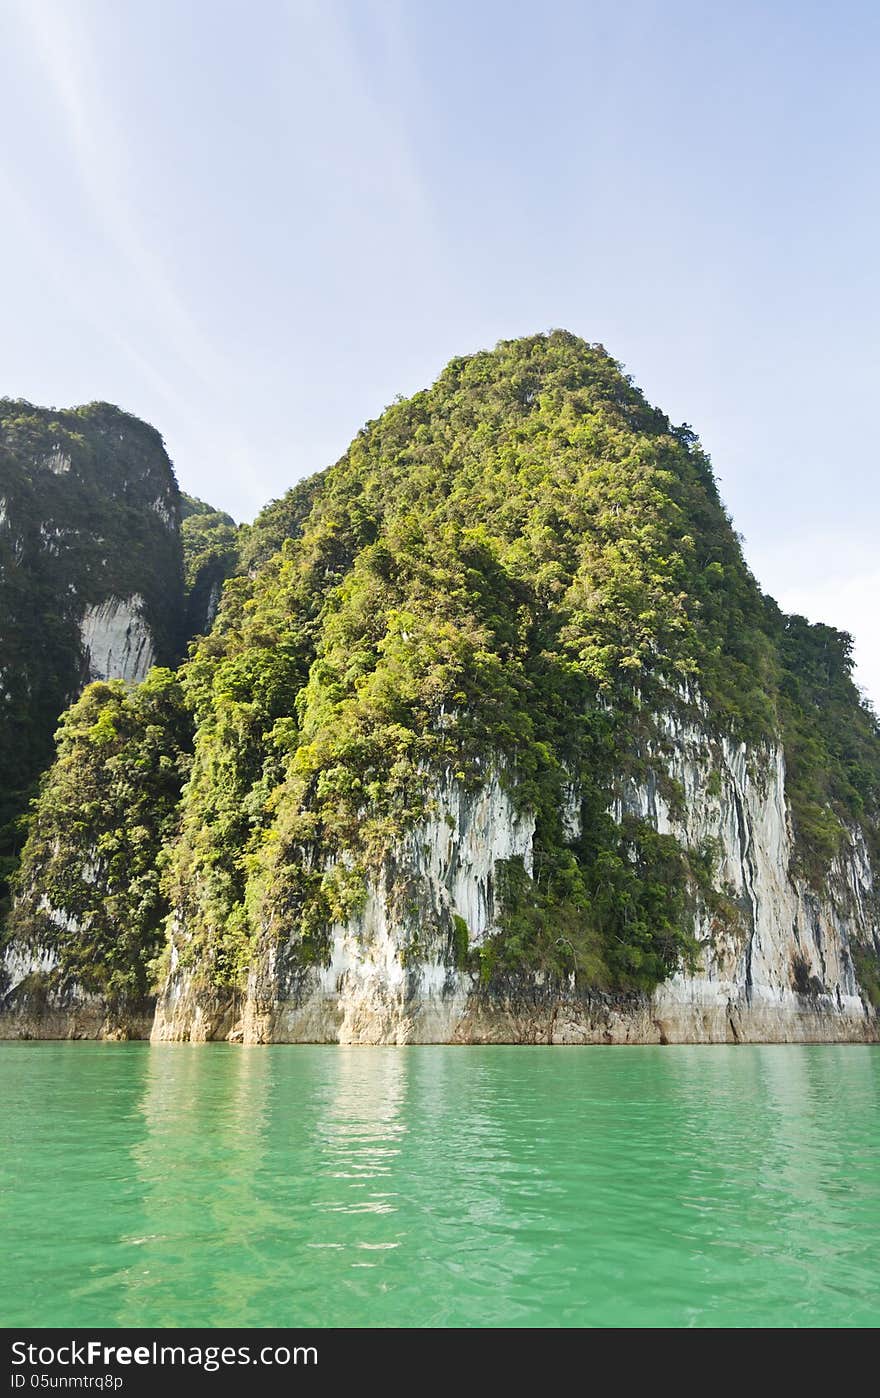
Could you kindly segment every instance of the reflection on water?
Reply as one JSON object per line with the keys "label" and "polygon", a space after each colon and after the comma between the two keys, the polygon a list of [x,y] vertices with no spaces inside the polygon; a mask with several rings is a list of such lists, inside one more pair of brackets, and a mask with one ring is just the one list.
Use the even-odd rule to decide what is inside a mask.
{"label": "reflection on water", "polygon": [[[257,1239],[284,1226],[283,1216],[271,1199],[259,1200],[253,1186],[262,1164],[271,1065],[252,1049],[228,1057],[220,1072],[205,1072],[196,1054],[177,1052],[174,1045],[150,1049],[139,1109],[144,1133],[131,1150],[132,1174],[141,1184],[142,1216],[134,1233],[121,1237],[121,1245],[139,1249],[136,1263],[114,1279],[119,1289],[114,1324],[136,1326],[145,1312],[155,1316],[157,1325],[177,1325],[180,1287],[195,1287],[205,1305],[219,1316],[236,1311],[248,1315],[266,1284]],[[222,1242],[222,1257],[202,1274],[203,1250],[213,1251],[215,1241]]]}
{"label": "reflection on water", "polygon": [[575,1049],[353,1048],[12,1044],[0,1047],[0,1084],[8,1145],[0,1167],[0,1204],[8,1253],[0,1284],[0,1314],[7,1324],[246,1325],[870,1324],[878,1321],[880,1050],[855,1046]]}

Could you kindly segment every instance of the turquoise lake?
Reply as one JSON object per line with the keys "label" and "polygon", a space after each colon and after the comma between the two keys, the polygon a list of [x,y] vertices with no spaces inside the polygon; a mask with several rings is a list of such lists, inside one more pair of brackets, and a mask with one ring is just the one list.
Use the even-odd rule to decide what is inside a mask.
{"label": "turquoise lake", "polygon": [[12,1042],[0,1046],[0,1088],[4,1141],[0,1177],[4,1263],[0,1276],[0,1323],[65,1326],[854,1326],[880,1323],[880,1048],[851,1046],[636,1047],[631,1048],[267,1047]]}

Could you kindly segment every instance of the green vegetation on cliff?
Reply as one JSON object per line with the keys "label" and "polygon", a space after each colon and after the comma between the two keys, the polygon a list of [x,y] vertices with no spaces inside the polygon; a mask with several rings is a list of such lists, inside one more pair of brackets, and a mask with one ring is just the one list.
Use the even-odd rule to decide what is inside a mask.
{"label": "green vegetation on cliff", "polygon": [[58,716],[79,691],[84,680],[80,622],[88,607],[113,599],[140,595],[159,661],[170,664],[180,655],[183,614],[183,585],[177,484],[158,431],[114,407],[100,403],[65,411],[37,408],[21,400],[0,400],[0,879],[10,871],[18,841],[14,822],[25,808],[39,772],[50,762]]}
{"label": "green vegetation on cliff", "polygon": [[[697,440],[650,407],[603,350],[556,332],[451,363],[433,388],[393,407],[361,432],[344,458],[317,482],[306,519],[293,512],[297,534],[255,572],[230,584],[214,633],[202,643],[183,677],[197,726],[193,775],[183,803],[183,836],[171,861],[172,893],[190,937],[184,952],[216,983],[240,980],[260,938],[298,936],[305,961],[323,956],[327,927],[359,907],[366,876],[425,807],[429,772],[449,771],[476,787],[495,763],[519,804],[537,812],[536,880],[501,870],[502,929],[485,954],[494,965],[578,971],[595,984],[649,987],[690,954],[685,901],[701,882],[684,854],[635,821],[619,828],[606,813],[618,779],[644,768],[655,712],[699,702],[698,721],[758,744],[779,730],[817,740],[825,718],[820,691],[789,697],[810,632],[799,640],[751,578]],[[880,751],[874,720],[861,708],[845,667],[835,677],[843,698],[835,719],[839,748],[862,734],[865,759],[860,791],[838,779],[839,758],[828,748],[818,771],[792,768],[792,796],[809,867],[829,858],[828,832],[857,817],[877,819]],[[584,795],[584,837],[567,840],[561,818],[563,788],[574,778]],[[824,829],[812,825],[809,785],[827,784]]]}
{"label": "green vegetation on cliff", "polygon": [[805,873],[818,883],[837,852],[846,824],[860,823],[865,831],[875,864],[880,870],[880,764],[877,720],[872,710],[860,701],[853,681],[852,637],[824,624],[811,624],[801,616],[781,616],[773,609],[781,667],[779,713],[785,745],[787,772],[787,791],[799,840],[798,856]]}
{"label": "green vegetation on cliff", "polygon": [[232,517],[199,500],[182,492],[181,497],[181,525],[186,595],[186,636],[191,638],[208,630],[215,615],[224,581],[237,569],[239,561],[239,531]]}
{"label": "green vegetation on cliff", "polygon": [[244,571],[252,572],[281,548],[285,541],[300,538],[327,473],[323,471],[315,474],[299,482],[279,499],[272,501],[262,509],[253,524],[241,526],[239,543],[241,567]]}
{"label": "green vegetation on cliff", "polygon": [[[191,770],[179,804],[179,834],[162,845],[165,896],[184,930],[176,949],[207,986],[234,987],[272,942],[291,942],[302,965],[325,958],[329,926],[361,908],[368,880],[422,813],[445,773],[473,791],[496,772],[518,807],[535,813],[534,878],[514,859],[497,868],[498,929],[474,959],[460,916],[432,929],[412,921],[413,952],[427,931],[447,940],[449,960],[477,972],[485,982],[529,967],[605,988],[649,989],[692,955],[690,904],[712,894],[704,859],[630,816],[616,824],[608,812],[624,781],[658,766],[657,714],[674,709],[714,732],[761,745],[781,734],[786,748],[790,797],[804,871],[819,882],[848,824],[859,821],[876,834],[880,812],[880,738],[852,683],[846,637],[781,615],[751,577],[697,438],[650,406],[603,349],[556,331],[451,362],[432,388],[394,405],[363,429],[338,464],[297,487],[239,535],[240,572],[226,583],[217,619],[179,674],[195,733]],[[562,812],[573,787],[581,800],[580,834],[573,838]],[[392,894],[406,908],[414,890],[403,886]],[[69,860],[83,847],[78,834],[66,843]]]}
{"label": "green vegetation on cliff", "polygon": [[189,762],[191,726],[178,678],[168,669],[154,668],[143,683],[131,689],[120,681],[92,683],[65,715],[58,733],[58,755],[36,802],[23,861],[15,881],[18,896],[9,919],[8,934],[22,948],[53,949],[59,959],[50,981],[60,987],[71,982],[117,1006],[141,1002],[151,990],[150,964],[164,946],[164,922],[170,907],[162,890],[162,869],[176,828],[178,800]]}

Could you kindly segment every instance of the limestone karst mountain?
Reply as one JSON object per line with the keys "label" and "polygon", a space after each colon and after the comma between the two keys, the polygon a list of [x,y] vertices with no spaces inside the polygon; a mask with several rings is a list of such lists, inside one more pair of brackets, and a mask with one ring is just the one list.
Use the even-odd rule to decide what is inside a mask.
{"label": "limestone karst mountain", "polygon": [[53,759],[53,736],[61,713],[89,681],[118,679],[130,684],[142,681],[152,665],[178,663],[189,637],[208,628],[222,580],[235,565],[235,526],[229,518],[181,494],[160,435],[154,428],[105,402],[69,410],[39,408],[20,400],[0,400],[0,781],[0,879],[12,864],[18,839],[15,822],[27,805],[39,774]]}
{"label": "limestone karst mountain", "polygon": [[9,858],[16,839],[10,824],[22,811],[38,773],[52,760],[54,732],[60,713],[90,679],[111,677],[141,681],[154,661],[167,663],[177,657],[183,605],[183,580],[177,484],[158,432],[106,403],[58,412],[9,399],[0,401],[0,673],[3,693],[0,726],[0,819],[2,854]]}
{"label": "limestone karst mountain", "polygon": [[214,624],[179,671],[157,670],[143,686],[93,685],[69,713],[31,825],[10,926],[2,1033],[152,1033],[163,1038],[403,1042],[423,1040],[581,1042],[878,1037],[880,734],[853,684],[847,635],[782,614],[751,577],[696,436],[649,405],[603,348],[556,331],[451,362],[434,385],[369,422],[337,465],[295,488],[237,541],[244,564],[224,588]]}

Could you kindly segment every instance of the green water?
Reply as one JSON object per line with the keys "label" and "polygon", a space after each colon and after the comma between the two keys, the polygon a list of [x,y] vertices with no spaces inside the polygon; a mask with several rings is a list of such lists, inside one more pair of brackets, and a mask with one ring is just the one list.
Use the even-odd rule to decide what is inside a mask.
{"label": "green water", "polygon": [[854,1325],[880,1322],[880,1049],[866,1047],[498,1048],[363,1048],[9,1044],[0,1047],[2,1113],[0,1323],[11,1325]]}

